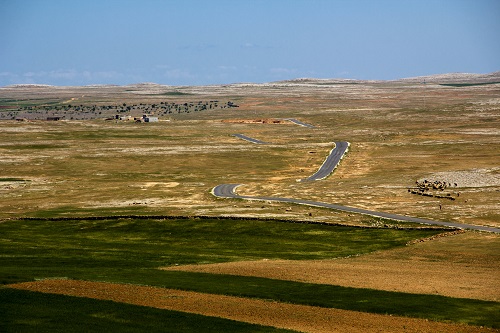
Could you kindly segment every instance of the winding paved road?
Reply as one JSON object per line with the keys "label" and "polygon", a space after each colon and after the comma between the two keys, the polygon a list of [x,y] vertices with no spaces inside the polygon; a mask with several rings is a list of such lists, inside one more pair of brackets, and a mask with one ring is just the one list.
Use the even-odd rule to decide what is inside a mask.
{"label": "winding paved road", "polygon": [[[220,198],[243,199],[250,200],[273,201],[285,202],[302,205],[327,208],[347,212],[367,215],[394,220],[445,226],[450,227],[464,229],[470,229],[500,233],[500,228],[489,227],[467,224],[451,222],[446,222],[423,219],[416,217],[381,212],[365,209],[339,205],[316,201],[289,198],[271,197],[255,197],[236,194],[236,188],[242,184],[222,184],[217,186],[212,189],[212,195]],[[310,181],[323,179],[333,172],[349,147],[349,143],[344,141],[338,141],[333,148],[323,164],[315,174],[300,181]],[[261,144],[266,142],[246,137],[240,134],[234,134],[237,136],[248,141]]]}
{"label": "winding paved road", "polygon": [[241,184],[222,184],[212,188],[212,193],[215,197],[265,201],[274,201],[290,203],[310,206],[326,208],[340,211],[356,213],[378,217],[401,221],[437,225],[465,229],[469,229],[499,233],[500,233],[500,229],[491,227],[471,225],[458,223],[437,221],[383,212],[379,212],[358,208],[334,204],[299,199],[275,197],[261,197],[245,196],[239,195],[235,192],[237,187],[242,186]]}
{"label": "winding paved road", "polygon": [[[492,227],[472,225],[459,223],[438,221],[431,220],[396,214],[381,212],[335,204],[306,200],[290,198],[274,197],[246,196],[238,195],[235,190],[242,184],[222,184],[212,188],[212,194],[217,197],[224,198],[282,202],[326,208],[340,211],[356,213],[394,220],[444,226],[463,229],[468,229],[500,233],[500,229]],[[333,172],[348,149],[350,143],[342,141],[335,142],[335,147],[331,150],[329,155],[323,164],[316,173],[309,177],[300,181],[312,181],[324,179]],[[233,134],[235,136],[256,144],[266,144],[266,142],[251,138],[241,134]],[[302,126],[308,127],[312,126],[293,119],[286,119]]]}
{"label": "winding paved road", "polygon": [[311,176],[307,178],[301,181],[311,181],[320,180],[324,179],[330,175],[338,165],[340,161],[343,157],[347,150],[350,144],[344,141],[335,142],[335,146],[330,152],[330,153],[318,171]]}

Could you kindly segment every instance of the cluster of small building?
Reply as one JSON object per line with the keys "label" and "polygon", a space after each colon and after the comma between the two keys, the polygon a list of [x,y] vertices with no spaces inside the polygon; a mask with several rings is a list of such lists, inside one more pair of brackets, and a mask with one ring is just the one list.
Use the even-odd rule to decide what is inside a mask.
{"label": "cluster of small building", "polygon": [[[133,121],[140,123],[144,122],[147,123],[158,122],[159,118],[155,116],[145,114],[141,116],[143,117],[133,117],[129,115],[117,115],[114,117],[107,118],[104,120],[108,120]],[[48,121],[58,121],[63,119],[65,117],[57,116],[50,116],[45,119]],[[29,119],[25,118],[16,118],[16,121],[30,121]]]}
{"label": "cluster of small building", "polygon": [[113,118],[108,118],[105,120],[112,120],[129,121],[133,121],[141,123],[142,122],[150,123],[152,122],[156,122],[160,121],[158,117],[145,114],[140,117],[133,117],[129,115],[118,115],[118,114]]}

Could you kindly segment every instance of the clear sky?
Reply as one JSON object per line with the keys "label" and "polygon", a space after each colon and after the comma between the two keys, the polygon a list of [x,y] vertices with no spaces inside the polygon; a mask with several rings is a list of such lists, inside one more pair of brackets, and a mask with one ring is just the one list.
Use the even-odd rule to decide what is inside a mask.
{"label": "clear sky", "polygon": [[152,82],[170,85],[196,85],[247,82],[266,82],[305,77],[325,78],[390,79],[453,72],[486,73],[500,71],[500,0],[7,0],[0,0],[0,86],[18,83],[31,83],[60,85],[121,84]]}

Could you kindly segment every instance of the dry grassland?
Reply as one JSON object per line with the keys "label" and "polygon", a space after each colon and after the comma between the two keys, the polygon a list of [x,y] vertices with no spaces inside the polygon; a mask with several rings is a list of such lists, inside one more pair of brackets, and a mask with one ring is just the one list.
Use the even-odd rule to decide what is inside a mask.
{"label": "dry grassland", "polygon": [[[151,125],[98,120],[51,122],[0,122],[0,219],[34,216],[77,216],[139,214],[241,216],[305,219],[357,225],[382,225],[387,222],[368,217],[316,208],[274,203],[221,199],[212,196],[209,191],[220,183],[242,183],[238,193],[245,195],[295,197],[444,221],[500,227],[500,84],[454,87],[405,83],[366,83],[362,84],[310,85],[303,84],[237,85],[218,87],[180,87],[175,90],[187,95],[168,95],[170,87],[104,88],[36,88],[1,88],[0,99],[77,101],[82,103],[103,102],[142,102],[205,100],[226,97],[236,102],[240,108],[174,115]],[[264,261],[175,268],[215,273],[249,275],[291,280],[499,301],[500,237],[494,234],[468,232],[461,234],[417,244],[402,249],[345,259],[308,262]],[[401,331],[401,324],[419,331],[474,331],[480,328],[439,325],[413,320],[367,315],[374,326],[362,326],[365,319],[356,314],[358,325],[352,332],[371,330]],[[351,142],[350,151],[335,173],[324,181],[296,182],[315,172],[330,150],[335,139]],[[412,195],[407,190],[421,179],[434,179],[458,184],[445,190],[454,200]],[[284,122],[278,126],[240,119],[279,119],[296,118],[317,127],[311,129]],[[255,145],[233,137],[239,132],[272,144]],[[218,316],[229,311],[227,307],[212,313],[205,307],[195,312]],[[345,315],[332,310],[318,321],[326,323],[326,318],[341,318]],[[348,331],[349,318],[338,331]],[[262,302],[267,312],[276,305]],[[238,316],[226,315],[237,320],[248,320]],[[117,295],[107,294],[109,300]]]}
{"label": "dry grassland", "polygon": [[[499,86],[493,85],[452,88],[437,85],[383,84],[352,84],[324,86],[256,86],[196,87],[182,88],[186,96],[158,96],[149,91],[130,91],[88,88],[60,89],[38,88],[28,96],[42,100],[59,96],[64,101],[75,95],[82,103],[105,99],[111,102],[149,102],[217,99],[223,95],[239,104],[239,108],[175,115],[157,124],[116,123],[103,121],[25,122],[4,121],[0,123],[0,160],[3,180],[0,184],[1,218],[43,214],[98,214],[136,212],[146,213],[273,216],[302,218],[311,215],[314,219],[348,223],[366,223],[367,219],[310,208],[215,199],[208,193],[212,187],[223,182],[244,183],[240,194],[297,197],[434,219],[500,227],[498,196],[500,190],[499,147]],[[321,182],[296,183],[316,171],[330,149],[334,140],[351,141],[350,153],[333,176]],[[459,185],[446,190],[456,201],[411,195],[407,191],[418,179],[443,179]],[[278,126],[260,123],[237,123],[242,119],[280,119],[292,117],[316,125],[315,129],[300,127],[289,122]],[[242,133],[272,144],[260,147],[234,137],[233,133]],[[3,88],[0,97],[27,98],[28,91]],[[9,181],[12,177],[23,181]]]}

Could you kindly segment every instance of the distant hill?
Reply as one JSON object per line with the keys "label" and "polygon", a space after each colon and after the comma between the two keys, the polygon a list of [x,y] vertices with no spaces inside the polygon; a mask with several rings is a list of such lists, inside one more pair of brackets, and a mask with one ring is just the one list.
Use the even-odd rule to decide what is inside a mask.
{"label": "distant hill", "polygon": [[[236,83],[228,84],[208,85],[203,87],[217,88],[242,87],[281,86],[323,86],[344,84],[363,84],[386,83],[400,83],[419,84],[424,82],[428,83],[455,86],[500,83],[500,71],[485,74],[465,73],[451,73],[412,77],[393,80],[362,80],[338,78],[325,79],[311,78],[301,78],[263,83]],[[174,86],[149,82],[138,83],[119,86],[111,84],[94,84],[81,87],[72,87],[75,88],[125,88],[140,91],[148,91],[154,93],[160,90],[183,87],[188,88],[191,86]],[[57,88],[59,87],[43,84],[16,84],[7,86],[1,88],[21,88],[25,89],[38,88]],[[61,86],[60,88],[66,88]]]}
{"label": "distant hill", "polygon": [[424,76],[414,77],[401,79],[395,81],[406,82],[425,82],[445,84],[446,83],[468,83],[472,84],[479,83],[485,83],[500,82],[500,71],[486,74],[464,73],[454,73],[440,74]]}
{"label": "distant hill", "polygon": [[53,87],[55,86],[44,84],[12,84],[14,85],[4,86],[7,88],[42,88]]}
{"label": "distant hill", "polygon": [[347,84],[363,83],[376,82],[385,82],[380,80],[363,80],[351,79],[335,78],[329,79],[307,78],[296,78],[296,79],[277,81],[271,83],[280,85],[284,84],[301,85],[309,85],[307,84],[316,85],[324,85]]}
{"label": "distant hill", "polygon": [[310,84],[313,85],[325,85],[344,84],[367,83],[397,82],[406,83],[420,83],[424,82],[428,83],[445,84],[451,84],[455,83],[460,84],[471,84],[500,82],[500,71],[486,74],[464,73],[451,73],[422,76],[398,79],[396,80],[362,80],[337,78],[327,79],[305,78],[300,78],[289,80],[277,81],[272,83],[279,84],[306,85]]}
{"label": "distant hill", "polygon": [[129,84],[124,87],[133,88],[147,88],[164,87],[168,87],[168,85],[159,84],[152,82],[140,82],[142,83]]}

